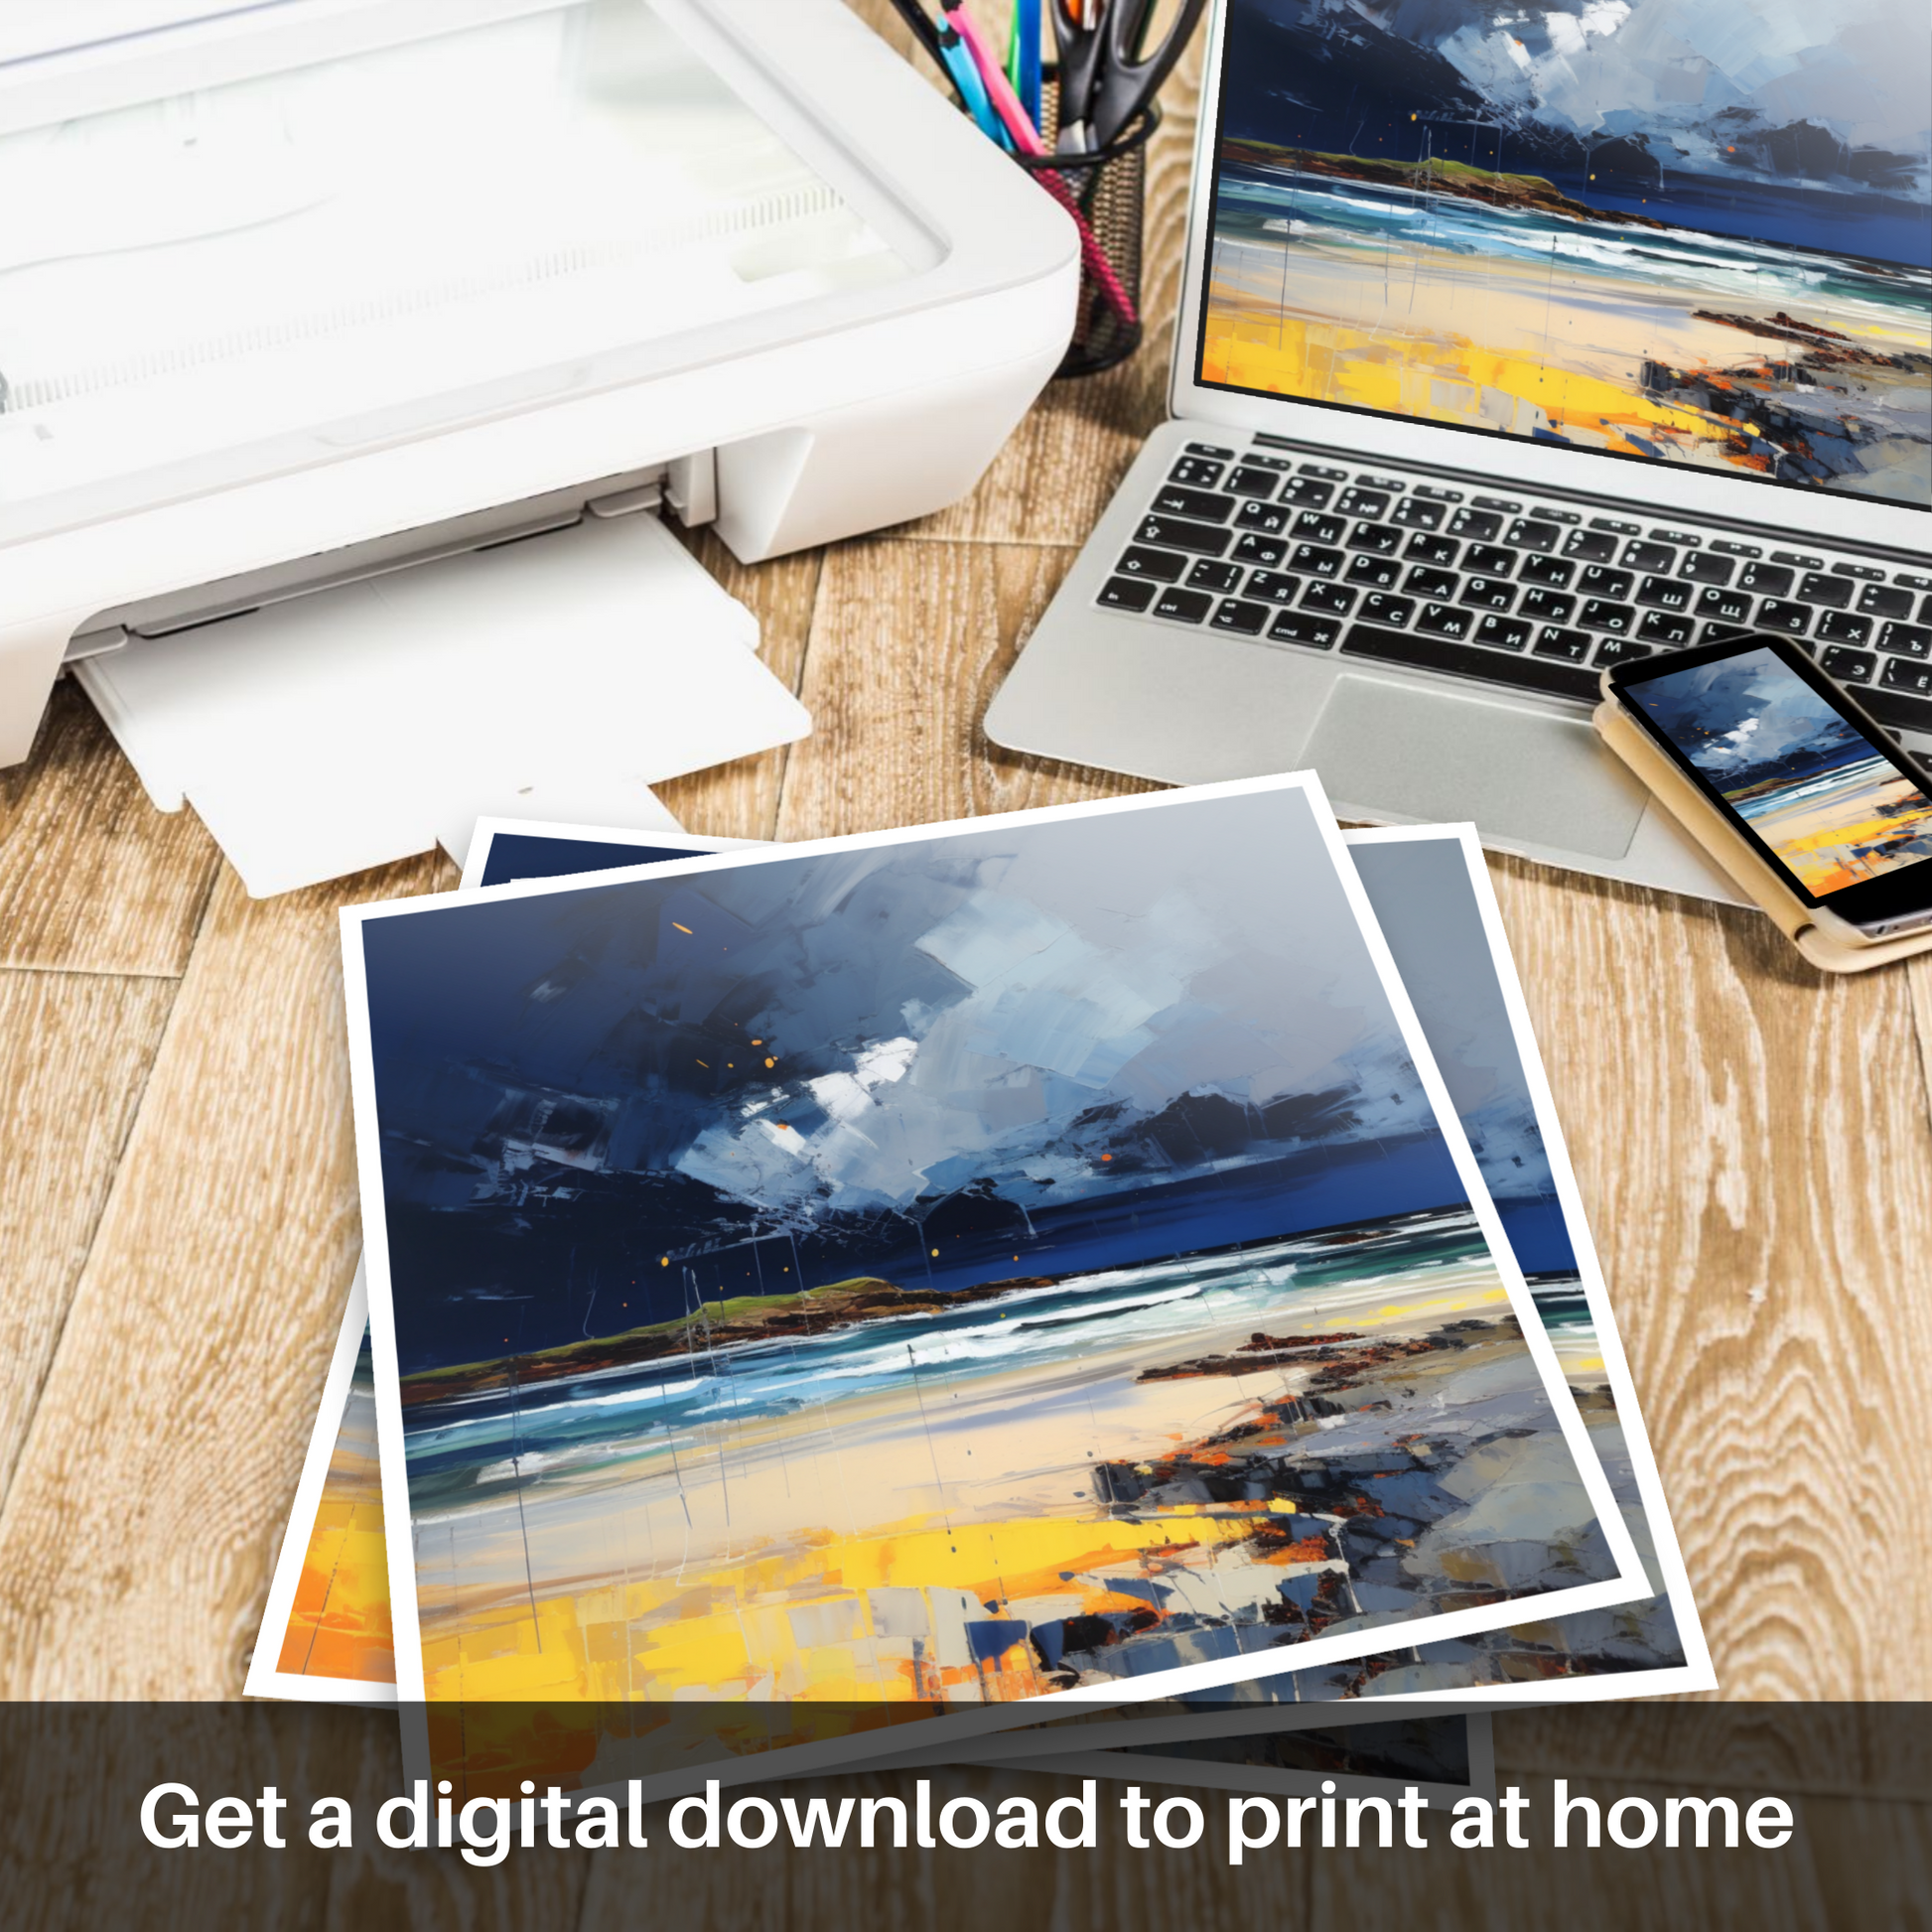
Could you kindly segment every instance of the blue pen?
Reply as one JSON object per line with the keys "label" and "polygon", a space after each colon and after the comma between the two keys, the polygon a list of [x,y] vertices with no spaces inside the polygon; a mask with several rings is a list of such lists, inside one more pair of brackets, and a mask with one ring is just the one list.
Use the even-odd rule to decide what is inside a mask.
{"label": "blue pen", "polygon": [[1019,58],[1014,80],[1015,89],[1030,120],[1038,128],[1041,115],[1041,0],[1015,0],[1014,23]]}
{"label": "blue pen", "polygon": [[1011,142],[1004,125],[993,106],[976,64],[957,31],[948,23],[941,22],[938,28],[938,49],[940,58],[961,99],[984,133],[1010,150]]}

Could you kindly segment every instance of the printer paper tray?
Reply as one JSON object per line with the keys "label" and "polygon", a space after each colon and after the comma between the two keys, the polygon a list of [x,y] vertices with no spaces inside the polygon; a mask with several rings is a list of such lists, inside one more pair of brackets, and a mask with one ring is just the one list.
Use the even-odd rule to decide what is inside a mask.
{"label": "printer paper tray", "polygon": [[653,515],[605,519],[356,582],[85,659],[72,667],[162,810],[193,803],[255,897],[270,896],[419,853],[440,842],[461,862],[476,818],[485,813],[647,828],[668,822],[647,787],[655,781],[792,741],[810,731],[808,714],[756,657],[757,620],[707,575]]}

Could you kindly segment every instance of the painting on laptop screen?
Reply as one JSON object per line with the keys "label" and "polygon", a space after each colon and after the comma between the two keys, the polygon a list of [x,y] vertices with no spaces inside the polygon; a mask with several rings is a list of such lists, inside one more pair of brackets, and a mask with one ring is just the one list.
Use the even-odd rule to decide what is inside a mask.
{"label": "painting on laptop screen", "polygon": [[1801,8],[1753,0],[1574,0],[1529,10],[1457,0],[1230,0],[1199,366],[1200,381],[1916,505],[1932,503],[1932,203],[1928,190],[1932,34],[1915,0],[1821,0]]}

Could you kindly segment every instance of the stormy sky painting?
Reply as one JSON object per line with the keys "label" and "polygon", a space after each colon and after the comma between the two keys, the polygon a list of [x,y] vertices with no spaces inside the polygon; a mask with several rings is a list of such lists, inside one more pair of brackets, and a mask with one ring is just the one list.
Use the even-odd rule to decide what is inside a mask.
{"label": "stormy sky painting", "polygon": [[1201,380],[1920,505],[1932,502],[1932,25],[1910,0],[1568,0],[1559,6],[1483,7],[1466,0],[1231,0]]}
{"label": "stormy sky painting", "polygon": [[[988,1706],[1078,1688],[1234,1680],[1386,1644],[1381,1627],[1492,1628],[1523,1598],[1582,1607],[1630,1594],[1635,1556],[1593,1468],[1586,1480],[1458,1173],[1306,790],[1279,780],[1237,793],[1172,798],[484,900],[368,909],[348,929],[349,960],[364,989],[386,1261],[370,1270],[394,1326],[423,1688],[430,1701],[627,1705]],[[590,1784],[624,1772],[626,1741],[590,1715],[492,1741],[492,1762]]]}

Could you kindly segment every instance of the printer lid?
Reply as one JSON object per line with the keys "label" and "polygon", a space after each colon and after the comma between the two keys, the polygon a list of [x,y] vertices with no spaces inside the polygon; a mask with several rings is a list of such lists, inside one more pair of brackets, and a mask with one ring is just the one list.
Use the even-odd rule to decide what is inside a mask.
{"label": "printer lid", "polygon": [[777,58],[760,73],[738,37],[703,32],[715,0],[95,0],[91,6],[16,4],[0,33],[0,545],[542,403],[779,342],[879,311],[947,251],[878,170],[799,136],[809,115],[782,109],[797,65],[782,43],[805,26],[791,6],[769,7]]}

